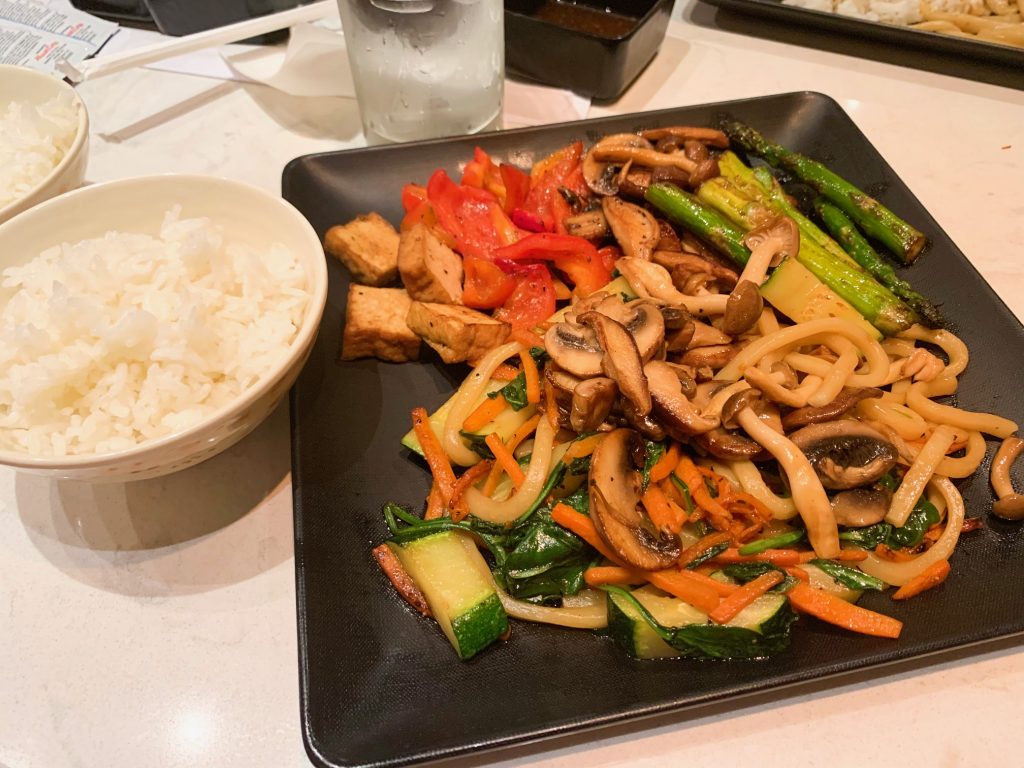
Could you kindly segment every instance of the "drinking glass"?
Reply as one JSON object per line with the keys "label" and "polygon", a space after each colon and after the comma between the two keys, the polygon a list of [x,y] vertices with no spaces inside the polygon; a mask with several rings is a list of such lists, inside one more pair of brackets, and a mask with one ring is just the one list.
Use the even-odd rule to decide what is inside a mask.
{"label": "drinking glass", "polygon": [[403,141],[475,133],[493,125],[500,119],[504,79],[504,45],[503,0],[338,0],[346,46],[364,130],[369,140]]}

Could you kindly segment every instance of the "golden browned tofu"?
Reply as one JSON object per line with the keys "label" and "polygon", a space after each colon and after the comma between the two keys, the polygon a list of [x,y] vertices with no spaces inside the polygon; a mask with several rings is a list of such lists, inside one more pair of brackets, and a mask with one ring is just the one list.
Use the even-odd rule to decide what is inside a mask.
{"label": "golden browned tofu", "polygon": [[376,213],[370,213],[359,217],[348,223],[330,228],[325,235],[324,245],[326,252],[343,262],[351,273],[355,281],[364,285],[381,286],[394,282],[398,275],[398,257],[399,235],[391,224]]}
{"label": "golden browned tofu", "polygon": [[421,343],[418,335],[410,329],[406,322],[406,317],[410,310],[411,300],[405,290],[396,288],[382,288],[361,286],[353,284],[349,285],[341,358],[345,360],[367,357],[373,357],[392,362],[404,362],[418,358]]}
{"label": "golden browned tofu", "polygon": [[464,306],[413,301],[407,316],[407,325],[434,349],[446,363],[450,363],[477,360],[490,350],[506,341],[511,330],[509,325],[482,313]]}
{"label": "golden browned tofu", "polygon": [[463,272],[463,265],[461,257],[436,237],[427,226],[419,223],[400,235],[398,251],[398,268],[402,281],[413,300],[446,304],[461,304]]}

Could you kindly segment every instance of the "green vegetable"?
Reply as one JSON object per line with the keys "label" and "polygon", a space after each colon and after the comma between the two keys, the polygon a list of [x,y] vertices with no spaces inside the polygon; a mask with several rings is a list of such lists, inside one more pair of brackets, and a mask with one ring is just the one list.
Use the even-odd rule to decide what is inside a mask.
{"label": "green vegetable", "polygon": [[870,526],[843,530],[839,534],[839,539],[853,544],[864,549],[873,550],[888,539],[893,529],[891,524],[882,522]]}
{"label": "green vegetable", "polygon": [[895,549],[903,547],[912,548],[920,544],[926,531],[933,525],[939,522],[941,518],[935,506],[925,499],[920,499],[917,503],[904,525],[900,527],[894,527],[886,542],[889,547]]}
{"label": "green vegetable", "polygon": [[880,203],[820,163],[770,141],[752,128],[736,121],[725,121],[721,127],[733,143],[749,153],[759,156],[772,165],[792,173],[842,210],[870,237],[880,242],[907,263],[912,263],[926,244],[926,238],[922,233],[901,219]]}
{"label": "green vegetable", "polygon": [[745,584],[768,572],[775,571],[782,572],[784,580],[772,588],[771,592],[785,592],[794,587],[798,580],[779,567],[767,562],[753,562],[751,563],[736,563],[724,567],[720,572],[730,579],[741,584]]}
{"label": "green vegetable", "polygon": [[806,531],[802,529],[796,529],[778,535],[757,540],[741,546],[738,550],[739,554],[744,556],[757,554],[769,549],[782,548],[790,546],[799,542],[805,537]]}
{"label": "green vegetable", "polygon": [[688,516],[693,515],[695,508],[688,486],[673,472],[669,477],[672,482],[681,493],[684,503],[685,510]]}
{"label": "green vegetable", "polygon": [[641,487],[641,493],[646,492],[650,481],[650,473],[655,464],[662,458],[666,450],[666,444],[662,442],[656,442],[645,439],[645,461],[641,476],[642,480]]}
{"label": "green vegetable", "polygon": [[485,562],[471,539],[463,533],[448,530],[440,532],[402,544],[388,543],[410,577],[426,598],[434,617],[462,660],[469,659],[504,634],[508,627],[508,621]]}
{"label": "green vegetable", "polygon": [[[813,238],[801,230],[799,252],[794,256],[797,261],[886,335],[893,335],[909,327],[919,320],[915,312],[848,257],[837,244],[833,250],[823,247]],[[758,184],[751,184],[740,187],[724,177],[717,177],[701,184],[697,199],[723,214],[738,226],[748,231],[757,227],[764,220],[765,212],[790,214],[785,208]]]}
{"label": "green vegetable", "polygon": [[867,574],[856,568],[850,567],[832,560],[816,559],[809,562],[823,571],[840,584],[853,590],[864,590],[868,589],[882,591],[886,589],[886,583],[881,580]]}
{"label": "green vegetable", "polygon": [[[721,625],[709,623],[705,614],[677,599],[632,593],[620,587],[608,586],[602,588],[609,593],[609,634],[633,655],[643,658],[669,654],[698,659],[733,659],[766,657],[788,648],[790,627],[797,617],[783,595],[771,593],[761,596],[729,622]],[[663,645],[654,644],[654,638],[662,641]],[[675,626],[667,625],[661,621],[670,621]]]}
{"label": "green vegetable", "polygon": [[[502,395],[509,406],[516,412],[528,406],[525,372],[521,371],[510,381],[504,386],[487,394],[487,398],[494,399]],[[530,348],[530,354],[538,365],[542,365],[547,357],[546,351],[539,347]]]}
{"label": "green vegetable", "polygon": [[673,222],[685,228],[730,258],[741,267],[745,265],[750,256],[750,251],[743,243],[744,233],[732,222],[717,211],[698,201],[696,197],[669,183],[658,183],[649,185],[644,198]]}
{"label": "green vegetable", "polygon": [[687,564],[686,569],[694,569],[717,556],[729,548],[729,542],[723,542],[707,549]]}
{"label": "green vegetable", "polygon": [[859,264],[917,312],[929,327],[938,328],[943,326],[944,320],[938,308],[922,295],[913,289],[909,283],[898,276],[893,269],[872,247],[842,210],[823,198],[818,198],[814,203],[815,209],[828,231]]}

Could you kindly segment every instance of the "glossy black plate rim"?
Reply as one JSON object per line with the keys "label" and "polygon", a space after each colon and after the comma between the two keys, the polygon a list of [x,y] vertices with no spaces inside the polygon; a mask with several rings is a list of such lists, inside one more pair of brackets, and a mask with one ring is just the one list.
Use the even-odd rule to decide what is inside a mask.
{"label": "glossy black plate rim", "polygon": [[[296,438],[296,388],[292,392],[292,422],[293,496],[295,513],[297,625],[299,642],[299,674],[303,740],[310,758],[320,766],[387,766],[406,765],[521,745],[616,724],[646,719],[670,713],[685,719],[699,716],[709,708],[727,700],[743,705],[745,701],[767,694],[794,695],[824,681],[838,683],[860,674],[869,674],[883,668],[900,669],[930,665],[958,654],[977,654],[1001,641],[1016,643],[1024,636],[1024,617],[1009,624],[979,628],[969,636],[956,639],[940,636],[901,651],[884,650],[855,659],[836,660],[827,671],[802,669],[788,674],[773,673],[756,683],[718,689],[707,694],[653,704],[638,704],[630,709],[544,727],[539,727],[504,736],[479,738],[450,748],[426,749],[381,760],[354,762],[336,762],[322,750],[307,714],[311,681],[307,645],[309,639],[305,606],[307,598],[302,543],[303,505],[299,442]],[[608,123],[630,121],[637,125],[654,124],[661,118],[699,109],[727,112],[747,104],[805,98],[824,102],[843,115],[864,145],[878,156],[873,160],[898,182],[897,175],[833,98],[808,91],[617,116],[502,132],[501,137],[531,136],[549,130],[579,130],[580,134]],[[922,206],[923,219],[916,223],[948,242],[961,265],[972,271],[993,309],[1010,319],[1021,332],[1015,317]],[[396,149],[392,145],[340,152],[327,152],[296,158],[286,166],[282,182],[284,198],[291,199],[293,173],[300,165],[320,158],[345,156],[354,152],[379,158]],[[419,149],[448,144],[454,139],[440,139],[403,146]]]}
{"label": "glossy black plate rim", "polygon": [[952,57],[964,57],[1016,67],[1024,66],[1024,50],[980,40],[974,40],[922,30],[847,16],[835,13],[781,4],[781,0],[701,0],[707,4],[745,14],[793,22],[806,26],[854,36],[869,37],[883,42],[920,48]]}

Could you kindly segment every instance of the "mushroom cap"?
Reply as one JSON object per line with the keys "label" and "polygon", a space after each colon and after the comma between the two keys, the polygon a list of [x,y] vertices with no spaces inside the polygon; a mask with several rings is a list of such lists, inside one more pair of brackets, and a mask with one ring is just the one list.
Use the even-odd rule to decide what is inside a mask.
{"label": "mushroom cap", "polygon": [[863,527],[875,524],[883,520],[889,509],[893,494],[886,488],[855,488],[849,490],[841,491],[831,498],[831,507],[837,524],[846,527]]}
{"label": "mushroom cap", "polygon": [[747,407],[758,411],[763,403],[763,395],[760,390],[750,388],[732,395],[723,405],[721,413],[721,420],[724,427],[731,429],[735,429],[739,427],[735,417]]}
{"label": "mushroom cap", "polygon": [[744,239],[744,244],[752,250],[764,246],[769,242],[772,243],[774,255],[770,266],[775,266],[786,256],[796,256],[800,246],[799,229],[795,221],[786,215],[779,215],[771,219],[755,229],[748,232]]}
{"label": "mushroom cap", "polygon": [[741,434],[724,429],[720,427],[694,437],[694,441],[709,454],[717,458],[727,461],[745,460],[750,461],[763,459],[766,452],[760,444]]}
{"label": "mushroom cap", "polygon": [[862,400],[882,396],[882,390],[870,387],[860,388],[844,387],[836,397],[831,402],[819,407],[809,406],[798,408],[788,413],[782,420],[783,426],[786,430],[792,430],[810,424],[830,421],[840,417]]}
{"label": "mushroom cap", "polygon": [[722,331],[732,336],[738,336],[748,331],[757,324],[764,306],[763,298],[757,285],[749,280],[741,280],[733,289],[726,304],[726,308],[722,322]]}
{"label": "mushroom cap", "polygon": [[651,142],[636,134],[624,133],[622,134],[612,134],[604,137],[589,149],[582,162],[582,170],[585,182],[592,191],[600,195],[615,195],[618,191],[617,175],[612,164],[596,159],[595,152],[614,147],[630,147],[644,149],[653,149]]}
{"label": "mushroom cap", "polygon": [[897,449],[879,432],[860,422],[848,418],[805,426],[790,435],[789,439],[801,449],[811,463],[824,487],[833,490],[843,490],[874,483],[894,466],[898,457]]}
{"label": "mushroom cap", "polygon": [[618,388],[614,380],[604,377],[594,377],[578,383],[572,393],[572,401],[569,422],[572,429],[578,433],[594,431],[608,418],[618,393]]}
{"label": "mushroom cap", "polygon": [[[604,351],[602,359],[602,369],[606,375],[615,381],[623,396],[632,402],[640,415],[646,416],[651,410],[651,399],[643,369],[643,362],[634,337],[625,326],[597,310],[585,313],[578,318],[581,323],[594,329],[601,347]],[[654,312],[659,318],[660,313]]]}
{"label": "mushroom cap", "polygon": [[680,543],[677,537],[656,532],[653,525],[640,508],[641,475],[637,467],[638,447],[642,447],[639,435],[631,429],[616,429],[604,438],[592,455],[588,487],[591,517],[599,534],[614,552],[628,565],[645,570],[659,570],[674,566],[680,554]]}
{"label": "mushroom cap", "polygon": [[659,361],[650,361],[644,367],[652,403],[652,411],[657,421],[669,435],[678,440],[684,440],[691,436],[703,433],[715,428],[717,424],[716,420],[705,418],[683,392],[682,383],[676,371],[670,364]]}
{"label": "mushroom cap", "polygon": [[602,199],[602,208],[609,227],[626,257],[650,260],[654,249],[661,237],[661,228],[654,216],[644,208],[614,196],[609,196]]}
{"label": "mushroom cap", "polygon": [[584,378],[600,375],[603,353],[595,332],[590,328],[570,322],[560,322],[549,328],[545,335],[545,347],[552,360],[561,368],[577,377]]}

